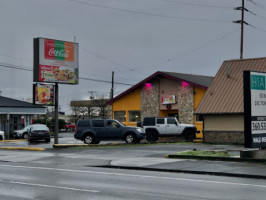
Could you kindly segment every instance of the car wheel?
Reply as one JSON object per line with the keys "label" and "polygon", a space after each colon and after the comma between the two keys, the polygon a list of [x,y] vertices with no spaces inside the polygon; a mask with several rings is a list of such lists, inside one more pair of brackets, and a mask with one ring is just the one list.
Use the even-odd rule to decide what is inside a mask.
{"label": "car wheel", "polygon": [[135,134],[131,133],[129,133],[125,136],[125,140],[127,144],[128,143],[131,144],[136,142],[136,138]]}
{"label": "car wheel", "polygon": [[84,139],[84,143],[87,144],[95,144],[95,139],[93,135],[87,134],[89,135],[85,135],[83,141]]}
{"label": "car wheel", "polygon": [[50,139],[45,139],[45,142],[50,143]]}
{"label": "car wheel", "polygon": [[23,139],[28,139],[29,137],[28,133],[24,133],[22,136]]}
{"label": "car wheel", "polygon": [[146,136],[146,140],[149,142],[154,142],[158,140],[158,135],[155,131],[151,130],[149,131],[147,131]]}
{"label": "car wheel", "polygon": [[194,140],[195,136],[195,134],[193,130],[188,130],[186,131],[184,137],[185,135],[185,140],[191,142]]}

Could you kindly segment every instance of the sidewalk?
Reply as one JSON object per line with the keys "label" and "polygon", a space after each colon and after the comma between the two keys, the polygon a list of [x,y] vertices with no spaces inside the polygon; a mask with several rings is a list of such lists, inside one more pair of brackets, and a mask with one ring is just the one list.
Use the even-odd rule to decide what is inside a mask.
{"label": "sidewalk", "polygon": [[[234,149],[232,153],[234,157],[223,158],[221,157],[204,157],[196,156],[199,158],[196,159],[191,156],[179,156],[172,155],[172,158],[131,158],[122,160],[114,161],[110,162],[110,168],[130,169],[139,170],[155,171],[168,172],[185,173],[194,174],[205,174],[222,176],[239,177],[247,178],[264,179],[266,180],[266,159],[240,159],[240,152],[243,148]],[[231,151],[230,147],[228,144],[228,150]]]}

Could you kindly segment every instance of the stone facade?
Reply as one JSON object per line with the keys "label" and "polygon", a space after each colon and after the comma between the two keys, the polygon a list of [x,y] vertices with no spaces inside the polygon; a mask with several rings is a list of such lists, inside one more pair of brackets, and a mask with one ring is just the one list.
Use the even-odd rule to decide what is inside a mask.
{"label": "stone facade", "polygon": [[112,105],[107,105],[107,109],[106,107],[107,111],[106,110],[107,117],[106,118],[112,119]]}
{"label": "stone facade", "polygon": [[159,116],[159,101],[160,103],[159,97],[160,87],[159,80],[153,80],[150,87],[148,87],[144,84],[141,89],[141,121],[143,121],[144,117],[155,117]]}
{"label": "stone facade", "polygon": [[230,144],[244,144],[244,132],[240,131],[204,131],[204,134],[203,141],[207,143]]}
{"label": "stone facade", "polygon": [[177,98],[178,102],[177,101],[178,105],[179,121],[182,123],[193,124],[194,120],[194,101],[193,86],[187,85],[189,86],[179,85]]}
{"label": "stone facade", "polygon": [[[159,116],[160,112],[160,80],[159,80],[154,79],[151,83],[152,87],[148,88],[144,85],[142,86],[141,91],[141,119],[142,121],[144,117],[149,117],[153,116],[155,117]],[[176,87],[177,87],[176,91],[179,119],[180,122],[183,123],[193,124],[194,120],[194,101],[193,86],[187,85],[189,86],[183,86],[180,82],[176,82]],[[170,86],[173,87],[173,85]]]}

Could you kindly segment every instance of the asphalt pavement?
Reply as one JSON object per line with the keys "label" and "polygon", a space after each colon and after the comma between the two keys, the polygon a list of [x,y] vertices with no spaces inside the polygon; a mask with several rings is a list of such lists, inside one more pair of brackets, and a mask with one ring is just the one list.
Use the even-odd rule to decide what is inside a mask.
{"label": "asphalt pavement", "polygon": [[[152,171],[160,171],[180,173],[201,174],[209,174],[222,176],[243,177],[247,178],[266,179],[266,160],[261,160],[253,163],[252,160],[240,160],[240,151],[245,150],[244,146],[236,145],[216,145],[196,143],[166,143],[154,144],[130,145],[127,146],[124,141],[106,142],[101,142],[101,145],[94,145],[89,148],[75,149],[64,148],[62,149],[53,149],[53,140],[49,143],[36,143],[30,144],[24,140],[18,140],[20,141],[6,142],[0,142],[0,148],[4,148],[11,147],[16,148],[20,147],[24,150],[32,148],[40,149],[44,150],[43,153],[38,153],[34,158],[34,152],[31,152],[28,162],[53,162],[55,159],[55,151],[56,153],[56,163],[59,164],[61,162],[65,164],[69,162],[73,165],[74,164],[78,165],[82,163],[82,165],[103,167],[125,169],[143,170]],[[166,154],[171,154],[192,149],[203,150],[212,150],[227,151],[233,154],[233,160],[229,159],[225,161],[217,159],[218,160],[211,160],[187,158],[177,158],[173,159],[165,158]],[[74,145],[81,145],[83,142],[75,140],[73,136],[74,133],[61,133],[59,136],[59,144]],[[25,151],[16,151],[6,156],[0,156],[0,161],[10,161],[15,162],[19,160],[18,157],[26,153]],[[113,145],[112,149],[108,146]],[[82,152],[82,155],[81,155],[77,152]],[[104,147],[107,143],[108,147]],[[60,159],[58,159],[58,155],[60,155]]]}

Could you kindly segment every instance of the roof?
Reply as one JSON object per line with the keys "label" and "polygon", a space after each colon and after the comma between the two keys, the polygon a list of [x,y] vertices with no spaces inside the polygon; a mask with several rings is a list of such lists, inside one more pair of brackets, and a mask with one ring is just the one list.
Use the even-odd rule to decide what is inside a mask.
{"label": "roof", "polygon": [[160,76],[168,78],[179,81],[185,81],[192,85],[207,89],[210,85],[213,79],[213,77],[209,76],[198,75],[188,74],[179,73],[171,72],[158,71],[156,72],[127,90],[122,93],[114,98],[107,102],[107,104],[111,104],[118,99],[123,96],[138,88],[144,84],[145,83],[158,76]]}
{"label": "roof", "polygon": [[195,112],[197,114],[244,114],[243,89],[243,71],[247,70],[248,71],[255,71],[266,72],[266,57],[264,58],[256,58],[250,59],[232,60],[224,61],[222,65],[216,75],[211,85],[206,92]]}
{"label": "roof", "polygon": [[33,108],[43,108],[43,106],[39,105],[35,105],[30,103],[18,100],[5,97],[1,96],[0,97],[0,107],[18,107]]}

